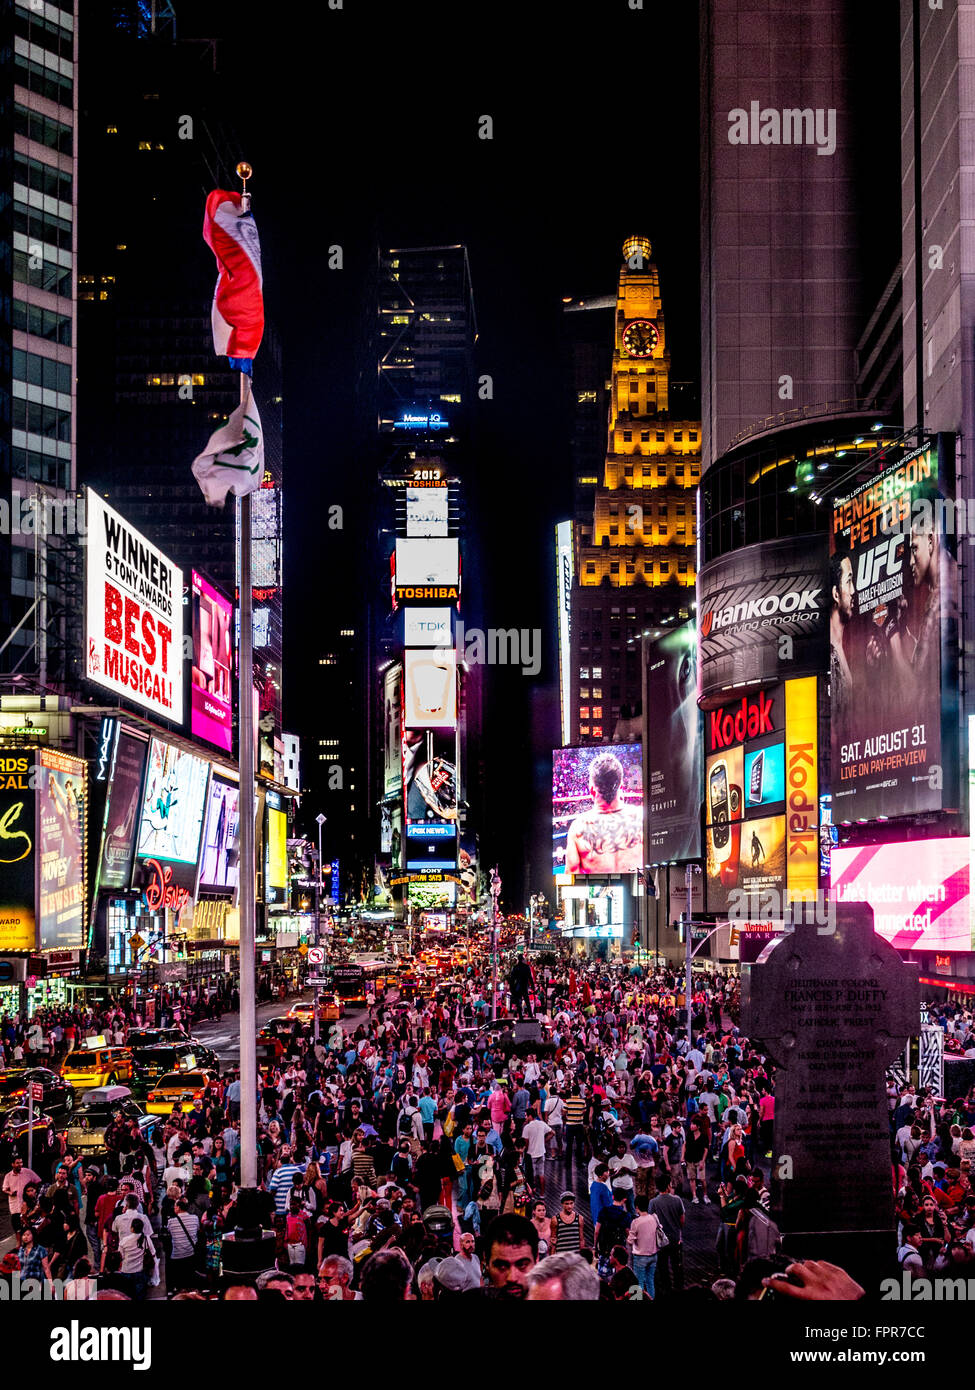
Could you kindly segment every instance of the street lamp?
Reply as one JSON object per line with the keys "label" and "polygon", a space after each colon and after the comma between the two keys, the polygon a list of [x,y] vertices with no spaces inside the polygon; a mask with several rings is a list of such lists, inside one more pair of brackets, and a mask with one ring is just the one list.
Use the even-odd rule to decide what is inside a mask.
{"label": "street lamp", "polygon": [[[315,820],[318,826],[318,856],[316,890],[315,927],[314,938],[316,948],[320,942],[320,923],[321,897],[323,884],[322,867],[322,828],[327,818],[323,814],[319,813]],[[313,992],[313,1043],[318,1044],[320,1034],[319,1019],[319,987],[316,983]],[[317,975],[319,968],[316,964],[315,970]]]}

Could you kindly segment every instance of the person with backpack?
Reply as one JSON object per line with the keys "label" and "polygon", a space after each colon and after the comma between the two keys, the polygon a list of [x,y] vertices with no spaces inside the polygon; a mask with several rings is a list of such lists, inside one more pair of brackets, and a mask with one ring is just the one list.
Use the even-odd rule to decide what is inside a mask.
{"label": "person with backpack", "polygon": [[781,1238],[778,1226],[760,1206],[758,1192],[750,1187],[743,1195],[742,1207],[737,1219],[737,1253],[739,1270],[752,1259],[769,1259],[778,1253],[781,1245]]}

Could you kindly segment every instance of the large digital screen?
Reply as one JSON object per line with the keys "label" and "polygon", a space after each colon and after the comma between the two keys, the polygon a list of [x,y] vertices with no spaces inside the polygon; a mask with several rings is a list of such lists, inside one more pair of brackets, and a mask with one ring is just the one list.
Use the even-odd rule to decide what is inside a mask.
{"label": "large digital screen", "polygon": [[84,948],[85,942],[86,871],[87,765],[83,760],[49,749],[40,749],[38,756],[38,841],[40,890],[38,905],[39,947],[43,950]]}
{"label": "large digital screen", "polygon": [[457,859],[457,792],[456,737],[454,732],[408,729],[404,732],[403,755],[406,807],[407,870],[426,870],[437,869],[454,871]]}
{"label": "large digital screen", "polygon": [[215,774],[211,779],[207,800],[200,873],[200,888],[210,891],[235,889],[238,881],[240,847],[239,800],[239,786]]}
{"label": "large digital screen", "polygon": [[227,751],[231,751],[233,727],[232,696],[232,603],[194,570],[192,576],[192,610],[193,656],[191,680],[191,734]]}
{"label": "large digital screen", "polygon": [[447,537],[449,528],[449,493],[446,487],[429,489],[406,487],[406,533],[409,538]]}
{"label": "large digital screen", "polygon": [[91,489],[86,490],[88,536],[86,550],[86,678],[179,725],[183,721],[182,658],[183,631],[182,572]]}
{"label": "large digital screen", "polygon": [[553,750],[553,863],[556,874],[620,874],[641,871],[643,850],[643,800],[642,747],[639,743],[607,746],[573,747]]}
{"label": "large digital screen", "polygon": [[206,761],[168,742],[153,737],[150,747],[138,839],[137,858],[144,861],[151,859],[172,867],[171,882],[180,887],[194,889],[195,885],[209,766]]}
{"label": "large digital screen", "polygon": [[456,653],[453,648],[433,648],[424,650],[406,650],[405,655],[405,724],[407,728],[454,728],[457,721],[457,699]]}
{"label": "large digital screen", "polygon": [[287,818],[280,795],[269,789],[266,794],[265,878],[265,901],[271,903],[286,901],[288,883],[287,832]]}
{"label": "large digital screen", "polygon": [[35,802],[34,751],[0,752],[0,857],[0,949],[7,951],[33,950],[36,945],[35,902]]}
{"label": "large digital screen", "polygon": [[396,793],[402,787],[402,707],[403,675],[401,666],[397,664],[387,669],[384,676],[384,795],[388,796]]}
{"label": "large digital screen", "polygon": [[828,598],[823,580],[827,542],[818,534],[777,539],[735,549],[701,566],[697,580],[697,610],[699,619],[698,664],[699,698],[707,708],[726,699],[729,688],[765,684],[822,671],[826,657],[826,621]]}
{"label": "large digital screen", "polygon": [[110,758],[108,779],[110,784],[104,815],[98,887],[126,891],[131,883],[140,798],[146,761],[147,742],[120,729],[116,723]]}
{"label": "large digital screen", "polygon": [[817,678],[802,677],[704,712],[705,755],[705,875],[707,911],[721,913],[734,907],[741,913],[741,895],[775,894],[779,902],[814,898],[818,888],[819,834]]}
{"label": "large digital screen", "polygon": [[651,717],[647,720],[648,856],[649,863],[677,862],[700,859],[701,850],[700,815],[703,759],[700,711],[697,704],[696,627],[691,621],[647,646],[646,705]]}
{"label": "large digital screen", "polygon": [[967,952],[973,950],[970,887],[969,842],[967,836],[898,842],[857,848],[836,845],[831,851],[831,889],[839,901],[866,901],[874,908],[874,929],[895,947],[910,951]]}
{"label": "large digital screen", "polygon": [[411,607],[403,609],[404,633],[404,647],[450,647],[452,640],[451,608],[446,607]]}
{"label": "large digital screen", "polygon": [[930,446],[888,468],[833,502],[828,587],[830,601],[831,773],[834,824],[888,818],[951,808],[956,784],[951,739],[942,740],[942,703],[957,701],[957,645],[958,623],[957,567],[945,525],[945,506],[936,451]]}
{"label": "large digital screen", "polygon": [[459,582],[459,545],[456,538],[419,539],[415,538],[397,538],[395,553],[395,581],[397,587],[433,585],[456,586]]}

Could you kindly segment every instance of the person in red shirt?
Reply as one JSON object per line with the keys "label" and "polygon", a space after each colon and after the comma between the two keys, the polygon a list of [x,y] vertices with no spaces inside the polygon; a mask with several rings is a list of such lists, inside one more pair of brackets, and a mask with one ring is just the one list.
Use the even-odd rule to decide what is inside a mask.
{"label": "person in red shirt", "polygon": [[[96,1231],[100,1247],[104,1249],[108,1231],[111,1224],[118,1201],[117,1182],[112,1178],[108,1178],[109,1188],[98,1199],[95,1205]],[[98,1252],[94,1252],[97,1260]]]}

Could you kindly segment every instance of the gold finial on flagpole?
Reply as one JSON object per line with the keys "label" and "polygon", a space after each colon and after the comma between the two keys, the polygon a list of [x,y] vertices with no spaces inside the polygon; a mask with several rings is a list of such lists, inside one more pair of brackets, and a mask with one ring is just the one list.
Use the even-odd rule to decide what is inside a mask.
{"label": "gold finial on flagpole", "polygon": [[242,201],[242,210],[249,211],[250,205],[250,195],[247,190],[247,181],[252,177],[253,173],[252,167],[247,161],[240,161],[236,167],[236,172],[238,176],[242,181],[243,186],[241,195]]}

